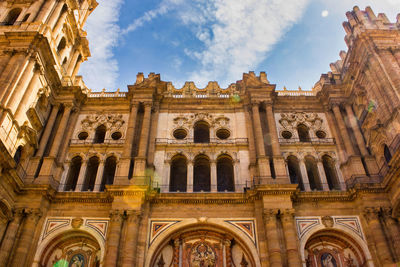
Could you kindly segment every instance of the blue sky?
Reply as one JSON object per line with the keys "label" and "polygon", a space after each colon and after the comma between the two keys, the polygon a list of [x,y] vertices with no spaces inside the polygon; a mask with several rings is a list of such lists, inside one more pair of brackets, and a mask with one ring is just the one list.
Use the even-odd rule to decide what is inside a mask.
{"label": "blue sky", "polygon": [[242,78],[242,73],[250,71],[265,71],[270,82],[276,84],[278,88],[297,89],[299,85],[304,89],[311,89],[322,73],[329,71],[329,64],[339,59],[339,50],[348,50],[343,39],[345,34],[341,23],[347,19],[345,13],[357,5],[364,10],[367,5],[371,6],[376,14],[385,12],[391,22],[396,20],[396,14],[400,12],[400,0],[363,0],[357,1],[339,0],[157,0],[97,0],[99,5],[89,18],[85,27],[88,35],[92,57],[82,64],[80,73],[88,87],[95,91],[105,88],[107,91],[126,90],[128,84],[134,84],[137,72],[142,72],[146,75],[151,72],[160,73],[162,80],[172,82],[179,89],[185,81],[194,81],[199,88],[204,88],[208,81],[218,81],[222,88]]}

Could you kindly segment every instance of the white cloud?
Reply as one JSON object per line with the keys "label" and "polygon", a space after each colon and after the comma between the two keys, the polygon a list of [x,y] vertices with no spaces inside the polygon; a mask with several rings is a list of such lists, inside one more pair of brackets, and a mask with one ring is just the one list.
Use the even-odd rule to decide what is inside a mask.
{"label": "white cloud", "polygon": [[177,5],[182,3],[184,1],[182,0],[165,0],[161,2],[161,3],[157,8],[146,12],[145,13],[144,15],[136,19],[123,30],[122,29],[122,34],[126,34],[133,31],[142,26],[146,23],[149,22],[155,18],[159,16],[161,16],[167,13]]}
{"label": "white cloud", "polygon": [[196,58],[200,62],[201,68],[192,72],[189,78],[199,84],[199,86],[205,86],[209,80],[217,80],[224,86],[241,78],[243,72],[246,72],[255,68],[267,57],[267,54],[280,39],[290,28],[290,27],[300,19],[309,0],[288,0],[284,1],[276,0],[214,0],[212,4],[207,7],[207,17],[213,16],[211,20],[215,22],[209,26],[197,18],[204,18],[204,14],[195,14],[203,11],[196,11],[192,14],[185,14],[186,17],[190,16],[195,18],[199,21],[197,29],[197,38],[204,43],[205,47],[200,51],[186,51],[186,53]]}
{"label": "white cloud", "polygon": [[327,17],[329,15],[329,11],[328,10],[324,10],[321,12],[321,16],[323,17]]}
{"label": "white cloud", "polygon": [[118,21],[120,8],[123,3],[123,0],[98,0],[99,4],[98,6],[88,18],[85,28],[88,34],[87,37],[90,43],[91,58],[87,61],[83,63],[80,72],[83,76],[85,82],[88,87],[94,90],[98,90],[105,88],[113,90],[116,84],[118,76],[118,62],[114,57],[112,49],[117,46],[120,33],[120,29],[117,23]]}

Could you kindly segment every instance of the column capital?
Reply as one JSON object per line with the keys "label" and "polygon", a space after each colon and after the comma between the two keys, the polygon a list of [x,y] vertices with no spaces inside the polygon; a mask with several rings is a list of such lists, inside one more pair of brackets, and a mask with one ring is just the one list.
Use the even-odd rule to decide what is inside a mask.
{"label": "column capital", "polygon": [[366,218],[368,222],[379,219],[380,211],[381,211],[379,207],[366,207],[365,209],[364,207],[363,214],[365,218]]}
{"label": "column capital", "polygon": [[392,218],[392,208],[390,207],[382,207],[381,209],[381,213],[384,217],[388,217]]}
{"label": "column capital", "polygon": [[126,218],[128,222],[133,223],[139,223],[137,222],[141,219],[142,215],[141,211],[135,210],[128,210],[124,213],[126,213]]}
{"label": "column capital", "polygon": [[259,107],[261,105],[261,101],[257,100],[251,100],[250,105],[252,108],[256,106]]}
{"label": "column capital", "polygon": [[266,223],[271,223],[275,221],[276,219],[276,217],[278,213],[278,209],[264,209],[263,212],[263,218],[265,223],[268,224]]}
{"label": "column capital", "polygon": [[29,209],[25,209],[25,213],[27,217],[27,219],[31,221],[35,221],[39,220],[40,216],[41,218],[43,214],[42,211],[38,208],[27,208]]}
{"label": "column capital", "polygon": [[122,222],[123,218],[123,211],[119,210],[111,210],[110,213],[110,221],[113,222],[118,222],[118,223]]}
{"label": "column capital", "polygon": [[149,101],[145,101],[147,102],[143,102],[143,106],[146,108],[152,108],[153,107],[153,103]]}
{"label": "column capital", "polygon": [[281,217],[283,222],[292,222],[294,218],[295,214],[295,210],[292,208],[290,209],[285,209],[282,211],[281,212]]}

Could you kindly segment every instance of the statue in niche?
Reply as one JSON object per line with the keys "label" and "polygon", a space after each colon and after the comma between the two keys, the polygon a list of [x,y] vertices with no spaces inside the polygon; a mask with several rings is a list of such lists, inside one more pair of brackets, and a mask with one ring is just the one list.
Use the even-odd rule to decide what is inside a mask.
{"label": "statue in niche", "polygon": [[81,254],[77,254],[73,256],[70,261],[69,266],[70,267],[84,267],[84,256]]}
{"label": "statue in niche", "polygon": [[323,253],[321,257],[321,266],[324,267],[337,267],[336,261],[334,257],[329,253]]}
{"label": "statue in niche", "polygon": [[192,249],[190,260],[191,264],[189,265],[192,267],[215,267],[216,262],[216,258],[215,253],[212,248],[205,243],[200,243]]}

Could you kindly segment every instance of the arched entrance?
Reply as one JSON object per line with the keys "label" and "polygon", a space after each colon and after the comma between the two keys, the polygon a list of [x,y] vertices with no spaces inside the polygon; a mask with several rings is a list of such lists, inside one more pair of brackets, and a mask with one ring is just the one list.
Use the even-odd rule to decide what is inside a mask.
{"label": "arched entrance", "polygon": [[225,266],[248,267],[252,267],[259,266],[254,259],[250,250],[243,241],[234,234],[216,226],[206,225],[192,225],[171,234],[162,241],[155,250],[151,257],[149,266],[154,267],[167,267],[171,266],[194,267],[221,267]]}
{"label": "arched entrance", "polygon": [[340,231],[332,229],[327,230],[322,230],[315,233],[307,240],[304,250],[304,254],[306,265],[308,267],[328,267],[351,266],[369,266],[368,263],[367,258],[360,244],[352,237]]}
{"label": "arched entrance", "polygon": [[86,232],[77,230],[71,230],[58,235],[49,242],[40,256],[39,266],[47,267],[60,266],[81,266],[96,267],[100,266],[101,258],[101,248],[95,237]]}

